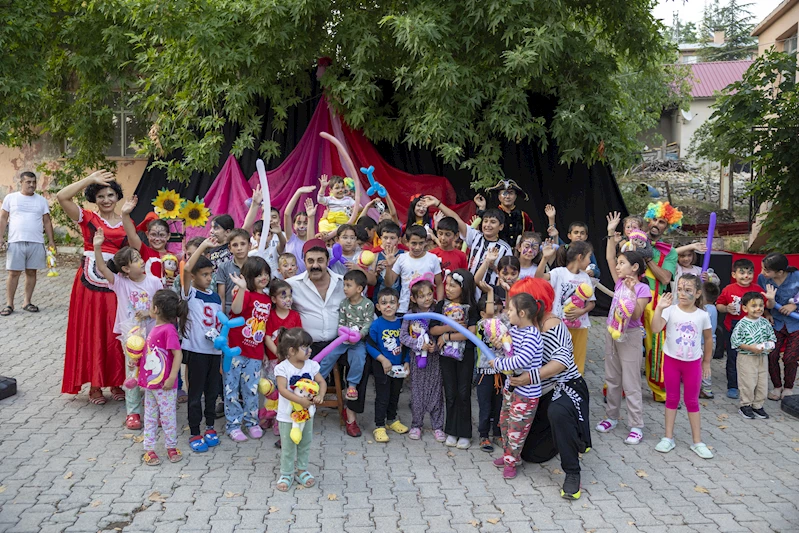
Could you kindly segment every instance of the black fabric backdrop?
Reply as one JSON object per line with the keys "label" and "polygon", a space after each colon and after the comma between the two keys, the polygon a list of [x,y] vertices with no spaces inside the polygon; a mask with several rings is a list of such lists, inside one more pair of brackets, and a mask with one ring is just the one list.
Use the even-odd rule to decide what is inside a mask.
{"label": "black fabric backdrop", "polygon": [[[502,148],[502,165],[506,177],[513,179],[529,194],[529,200],[520,199],[517,204],[531,216],[537,230],[545,235],[547,223],[544,213],[544,206],[550,203],[557,207],[557,224],[561,237],[565,239],[569,223],[578,220],[586,222],[590,230],[589,235],[602,272],[602,283],[612,289],[612,282],[605,259],[606,215],[611,211],[620,211],[626,217],[627,211],[610,166],[597,163],[591,166],[578,163],[569,166],[558,163],[556,143],[550,137],[547,151],[542,153],[537,145],[504,142]],[[454,185],[460,203],[471,199],[475,193],[470,187],[471,175],[467,170],[454,169],[429,150],[411,149],[405,144],[393,144],[382,142],[374,144],[381,156],[392,166],[412,174],[430,174],[444,176]],[[204,197],[228,156],[232,144],[239,132],[239,125],[228,123],[224,129],[225,141],[222,147],[217,168],[211,173],[195,172],[188,183],[168,182],[164,170],[147,168],[136,190],[138,198],[153,199],[161,188],[173,188],[186,198]],[[269,161],[269,168],[276,168],[298,143],[304,133],[322,94],[315,76],[311,76],[312,96],[288,111],[286,132],[272,132],[273,114],[267,102],[261,103],[259,112],[266,115],[260,138],[256,139],[255,146],[265,139],[274,139],[281,147],[281,157]],[[551,120],[554,107],[554,99],[531,94],[529,101],[533,114]],[[255,150],[246,150],[238,160],[244,174],[248,178],[255,172],[258,155]],[[135,221],[142,220],[151,207],[149,201],[141,201],[132,215]],[[593,314],[607,315],[610,299],[598,292],[597,310]],[[388,101],[391,96],[391,84],[383,84],[384,95]],[[496,198],[489,198],[489,205],[496,204]]]}

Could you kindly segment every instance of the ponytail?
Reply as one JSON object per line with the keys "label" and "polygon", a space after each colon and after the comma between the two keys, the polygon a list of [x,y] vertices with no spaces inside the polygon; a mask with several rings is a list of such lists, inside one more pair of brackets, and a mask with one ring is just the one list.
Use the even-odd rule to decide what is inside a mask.
{"label": "ponytail", "polygon": [[153,298],[152,305],[157,308],[160,318],[165,321],[175,324],[181,337],[185,337],[189,328],[188,319],[188,302],[179,297],[173,290],[161,289],[156,292]]}
{"label": "ponytail", "polygon": [[535,299],[531,294],[524,292],[517,294],[510,299],[516,309],[517,313],[523,310],[530,319],[537,328],[542,323],[545,312],[545,304],[543,301]]}
{"label": "ponytail", "polygon": [[767,255],[762,262],[763,269],[775,272],[783,271],[789,273],[797,271],[797,267],[790,266],[787,257],[783,254],[774,252]]}

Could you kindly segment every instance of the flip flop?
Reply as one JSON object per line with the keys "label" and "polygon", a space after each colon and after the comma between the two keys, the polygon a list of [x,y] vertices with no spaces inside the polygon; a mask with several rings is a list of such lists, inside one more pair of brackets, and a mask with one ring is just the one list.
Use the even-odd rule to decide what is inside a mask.
{"label": "flip flop", "polygon": [[5,306],[1,311],[0,309],[0,316],[8,316],[14,312],[14,311],[13,307],[9,306]]}
{"label": "flip flop", "polygon": [[30,303],[22,308],[24,309],[22,310],[33,313],[37,313],[39,312],[39,308],[35,305],[31,303]]}

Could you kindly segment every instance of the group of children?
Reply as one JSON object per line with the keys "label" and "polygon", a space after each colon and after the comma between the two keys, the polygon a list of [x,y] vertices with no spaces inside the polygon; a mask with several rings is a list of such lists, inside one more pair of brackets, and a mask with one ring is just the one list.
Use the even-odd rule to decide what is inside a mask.
{"label": "group of children", "polygon": [[[129,216],[136,199],[125,203],[122,215],[131,246],[118,251],[110,268],[101,260],[102,231],[94,238],[98,267],[120,299],[116,331],[125,345],[132,323],[147,334],[146,353],[135,364],[139,386],[127,390],[128,426],[135,429],[141,391],[144,395],[145,464],[159,464],[154,448],[158,419],[165,433],[168,459],[178,462],[175,404],[181,362],[187,366],[190,449],[201,453],[220,443],[215,427],[217,396],[224,397],[225,433],[235,442],[262,438],[264,429],[273,428],[282,450],[279,490],[288,490],[295,480],[306,487],[315,483],[307,469],[315,408],[324,399],[327,378],[340,356],[348,354],[346,400],[358,401],[364,376],[374,376],[375,442],[388,442],[388,430],[421,440],[425,415],[429,415],[435,440],[460,449],[470,448],[472,433],[471,393],[476,382],[479,411],[479,445],[489,453],[499,444],[504,452],[495,462],[506,478],[513,478],[543,390],[536,383],[513,387],[505,376],[540,370],[544,348],[540,332],[544,304],[525,292],[508,297],[515,282],[530,276],[550,281],[555,294],[552,311],[569,329],[575,364],[583,374],[594,291],[599,272],[584,222],[569,225],[569,244],[559,240],[554,207],[547,205],[548,237],[544,242],[514,203],[520,188],[510,180],[501,183],[499,207],[481,210],[479,224],[468,224],[433,195],[412,198],[406,221],[400,222],[389,196],[381,210],[374,199],[359,211],[343,178],[322,178],[317,200],[327,210],[315,236],[317,206],[307,199],[303,211],[293,214],[300,197],[316,189],[308,186],[297,190],[286,207],[281,228],[279,210],[272,208],[266,249],[258,251],[263,225],[255,221],[262,196],[257,189],[242,229],[226,214],[213,219],[211,235],[185,243],[184,264],[175,279],[166,278],[159,264],[166,245],[158,219],[148,226],[149,247],[140,241]],[[702,284],[695,274],[683,271],[676,283],[677,301],[665,294],[654,309],[653,328],[666,331],[666,377],[668,396],[666,408],[667,432],[657,450],[669,451],[681,380],[698,455],[713,456],[699,438],[698,400],[703,377],[708,379],[713,340],[708,313],[697,308]],[[636,444],[642,440],[641,320],[652,295],[642,280],[648,262],[633,246],[617,254],[616,217],[609,217],[607,258],[617,294],[632,293],[634,304],[621,339],[610,340],[606,361],[608,416],[596,429],[610,432],[617,423],[622,390],[626,393],[631,431],[625,442]],[[314,238],[325,241],[332,271],[343,276],[343,296],[338,311],[338,325],[358,334],[317,362],[311,359],[313,341],[293,307],[291,278],[304,272],[303,251]],[[731,345],[739,350],[738,377],[743,413],[762,414],[762,360],[742,358],[766,352],[776,338],[765,334],[760,315],[774,301],[775,291],[767,292],[766,300],[747,291],[733,314],[726,288],[716,303],[728,316],[746,318],[731,326]],[[399,421],[398,404],[406,375],[411,377],[411,428]],[[242,316],[245,325],[230,328],[225,341],[235,353],[223,367],[218,337],[222,324]],[[480,353],[466,333],[477,334],[495,349],[496,359]],[[786,364],[786,385],[781,394],[790,394],[796,369],[795,356],[792,374]],[[449,320],[402,317],[433,312]],[[501,320],[508,335],[495,334],[492,319]],[[358,425],[348,419],[347,433],[360,436]],[[753,374],[759,383],[752,393],[749,388]],[[643,225],[633,220],[625,234]],[[789,343],[797,341],[792,332],[785,335]],[[764,276],[776,271],[764,264]],[[259,393],[267,397],[261,409]]]}

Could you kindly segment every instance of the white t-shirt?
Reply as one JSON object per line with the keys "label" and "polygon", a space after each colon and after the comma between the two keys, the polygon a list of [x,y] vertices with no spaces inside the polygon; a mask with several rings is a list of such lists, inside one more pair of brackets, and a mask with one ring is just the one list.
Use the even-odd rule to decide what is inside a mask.
{"label": "white t-shirt", "polygon": [[692,313],[687,313],[679,309],[678,305],[673,305],[662,311],[662,317],[667,323],[664,350],[665,354],[676,359],[687,361],[693,361],[703,357],[703,331],[711,329],[710,317],[706,311],[698,308]]}
{"label": "white t-shirt", "polygon": [[[287,360],[280,362],[275,368],[275,376],[287,378],[288,388],[291,389],[291,379],[296,376],[307,378],[313,380],[315,376],[319,373],[320,368],[320,364],[308,358],[301,370],[296,367]],[[277,414],[277,420],[280,422],[292,422],[291,415],[293,411],[291,401],[279,395]],[[310,416],[314,417],[316,406],[312,404],[309,409]]]}
{"label": "white t-shirt", "polygon": [[15,192],[8,195],[3,199],[2,210],[9,212],[8,227],[8,243],[23,242],[44,243],[43,230],[44,232],[42,216],[50,213],[47,201],[40,195],[36,194],[29,196],[24,195],[20,192]]}
{"label": "white t-shirt", "polygon": [[[330,269],[334,272],[342,276],[346,274],[348,271],[347,267],[338,260]],[[348,256],[342,252],[342,259],[346,262],[357,263],[361,253],[361,249],[357,249],[352,255]],[[332,260],[333,254],[332,249],[328,249],[329,255]]]}
{"label": "white t-shirt", "polygon": [[534,279],[538,264],[537,266],[534,262],[530,267],[521,267],[518,280],[524,279],[529,277]]}
{"label": "white t-shirt", "polygon": [[412,280],[426,273],[432,273],[434,276],[441,273],[440,259],[430,252],[426,252],[421,258],[413,258],[410,253],[406,253],[399,255],[392,269],[394,273],[400,276],[401,282],[401,290],[398,313],[406,313],[409,307],[411,291],[409,285]]}
{"label": "white t-shirt", "polygon": [[[113,332],[122,335],[129,328],[136,324],[135,316],[137,312],[147,314],[150,310],[152,299],[157,291],[163,289],[163,282],[148,272],[140,282],[135,282],[126,276],[119,274],[115,274],[113,280],[108,280],[109,286],[117,296],[117,310]],[[154,320],[148,317],[145,321],[148,332],[154,324]]]}
{"label": "white t-shirt", "polygon": [[[573,274],[565,267],[558,267],[550,271],[550,282],[553,287],[555,294],[552,313],[562,319],[563,317],[563,307],[569,303],[577,288],[583,283],[587,283],[593,287],[591,280],[586,272],[580,270],[577,274]],[[590,320],[587,313],[580,316],[580,328],[590,328]],[[592,295],[587,301],[596,301],[595,295]]]}
{"label": "white t-shirt", "polygon": [[190,326],[181,344],[182,349],[198,353],[213,355],[221,355],[220,350],[215,349],[213,343],[206,335],[212,329],[220,330],[221,326],[216,313],[222,310],[221,299],[217,293],[210,290],[202,291],[190,286],[188,297],[181,289],[180,294],[183,299],[187,301],[189,310],[188,319]]}

